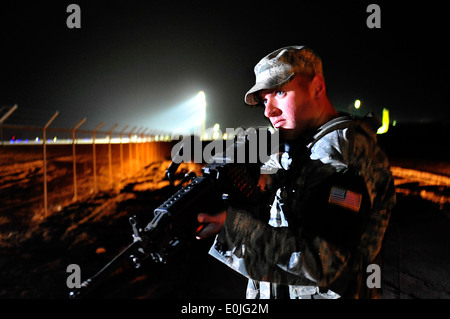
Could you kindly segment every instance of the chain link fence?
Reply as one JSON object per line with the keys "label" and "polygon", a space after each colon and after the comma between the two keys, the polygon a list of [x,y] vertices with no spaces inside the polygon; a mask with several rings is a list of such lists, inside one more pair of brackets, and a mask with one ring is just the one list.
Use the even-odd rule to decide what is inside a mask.
{"label": "chain link fence", "polygon": [[169,159],[172,143],[169,136],[141,127],[128,125],[121,128],[117,124],[109,128],[102,122],[94,129],[82,129],[85,118],[72,128],[53,128],[52,123],[59,114],[57,111],[43,126],[38,126],[15,124],[7,124],[7,118],[18,108],[15,106],[0,113],[0,201],[3,203],[0,208],[0,217],[10,214],[29,214],[30,211],[39,212],[42,217],[59,210],[69,203],[79,201],[98,192],[119,189],[127,178],[134,176],[151,163]]}

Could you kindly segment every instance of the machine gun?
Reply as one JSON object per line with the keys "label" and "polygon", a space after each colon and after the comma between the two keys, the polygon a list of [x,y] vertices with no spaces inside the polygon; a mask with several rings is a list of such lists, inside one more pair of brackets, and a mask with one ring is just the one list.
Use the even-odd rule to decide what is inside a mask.
{"label": "machine gun", "polygon": [[[186,174],[180,185],[179,190],[154,210],[153,218],[144,228],[139,226],[134,216],[130,217],[129,221],[132,228],[132,235],[133,241],[96,274],[83,282],[80,287],[70,292],[70,298],[79,298],[87,292],[108,273],[126,258],[130,258],[137,269],[143,262],[150,261],[156,263],[167,263],[170,258],[189,241],[193,239],[197,233],[201,231],[203,225],[198,223],[197,216],[199,212],[210,212],[213,207],[217,213],[223,210],[228,202],[237,203],[249,203],[256,200],[259,189],[258,184],[261,162],[257,160],[250,160],[251,144],[256,142],[261,146],[259,133],[256,139],[249,139],[248,130],[235,136],[233,145],[229,146],[224,153],[214,156],[211,162],[202,168],[202,176],[196,176],[192,173]],[[173,176],[179,164],[175,159],[166,171],[166,176],[173,185]],[[266,147],[270,147],[270,151],[277,146],[267,142]],[[186,180],[190,181],[187,185],[181,186]]]}

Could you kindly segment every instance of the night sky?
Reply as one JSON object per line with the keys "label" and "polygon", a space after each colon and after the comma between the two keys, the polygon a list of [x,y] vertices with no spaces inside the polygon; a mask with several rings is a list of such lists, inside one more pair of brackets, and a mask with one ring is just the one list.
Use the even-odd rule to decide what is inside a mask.
{"label": "night sky", "polygon": [[[423,3],[390,1],[307,1],[285,2],[206,1],[202,3],[190,1],[73,1],[43,1],[2,3],[0,10],[1,53],[0,70],[0,106],[18,104],[19,108],[6,123],[42,126],[57,111],[61,112],[52,127],[71,128],[86,116],[85,129],[94,128],[103,120],[107,129],[117,123],[119,127],[138,125],[163,130],[178,118],[160,118],[164,112],[195,96],[201,90],[207,94],[207,128],[219,122],[222,128],[267,124],[261,110],[249,108],[243,102],[244,93],[254,84],[253,66],[266,54],[285,45],[309,45],[322,57],[328,93],[335,107],[345,112],[356,98],[362,101],[362,112],[374,111],[379,117],[384,106],[398,122],[444,120],[449,106],[444,94],[448,91],[448,27],[445,21],[447,12],[442,2],[428,1]],[[366,24],[367,6],[375,2],[381,7],[381,29],[369,29]],[[81,29],[68,29],[66,8],[72,2],[81,7]]]}

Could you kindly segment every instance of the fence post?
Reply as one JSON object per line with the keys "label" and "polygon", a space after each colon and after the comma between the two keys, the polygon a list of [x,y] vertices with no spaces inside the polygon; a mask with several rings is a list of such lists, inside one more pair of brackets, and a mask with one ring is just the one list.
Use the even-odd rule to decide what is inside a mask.
{"label": "fence post", "polygon": [[109,175],[109,181],[111,187],[113,185],[112,172],[112,159],[111,142],[111,137],[112,133],[114,130],[118,125],[119,124],[115,124],[112,129],[108,132],[109,139],[108,150],[108,157]]}
{"label": "fence post", "polygon": [[[0,137],[2,147],[4,145],[3,136],[3,123],[18,107],[18,105],[16,103],[11,109],[4,114],[0,120]],[[1,112],[1,108],[0,110]],[[2,108],[3,110],[3,107]]]}
{"label": "fence post", "polygon": [[150,164],[149,147],[151,139],[150,136],[150,132],[148,132],[146,138],[145,153],[146,163],[149,164]]}
{"label": "fence post", "polygon": [[59,113],[57,110],[56,112],[53,116],[47,123],[44,127],[43,130],[43,163],[44,183],[44,217],[47,217],[48,205],[47,199],[48,201],[47,194],[47,168],[46,147],[46,130],[48,127],[58,115]]}
{"label": "fence post", "polygon": [[148,128],[145,128],[141,133],[141,160],[143,164],[142,166],[145,167],[146,165],[145,146],[144,137],[144,133],[148,131]]}
{"label": "fence post", "polygon": [[129,160],[130,172],[132,172],[132,151],[131,147],[132,147],[131,139],[133,131],[138,127],[136,125],[129,133]]}
{"label": "fence post", "polygon": [[143,129],[141,126],[136,133],[135,151],[135,154],[136,172],[138,172],[140,168],[139,152],[140,152],[138,148],[139,145],[138,145],[140,134]]}
{"label": "fence post", "polygon": [[94,193],[98,192],[97,191],[96,170],[96,158],[95,141],[95,134],[98,129],[102,126],[103,126],[104,122],[101,122],[95,129],[93,132],[93,167],[94,185]]}
{"label": "fence post", "polygon": [[82,121],[77,124],[72,131],[72,141],[73,161],[73,176],[74,194],[73,201],[77,201],[77,183],[76,164],[76,152],[75,147],[76,131],[86,120],[86,116]]}
{"label": "fence post", "polygon": [[155,133],[153,129],[150,134],[152,135],[150,135],[149,152],[149,161],[153,163],[154,161],[154,151],[155,137]]}
{"label": "fence post", "polygon": [[122,130],[120,133],[120,163],[121,175],[121,179],[123,179],[123,148],[122,137],[124,132],[129,125],[126,125]]}

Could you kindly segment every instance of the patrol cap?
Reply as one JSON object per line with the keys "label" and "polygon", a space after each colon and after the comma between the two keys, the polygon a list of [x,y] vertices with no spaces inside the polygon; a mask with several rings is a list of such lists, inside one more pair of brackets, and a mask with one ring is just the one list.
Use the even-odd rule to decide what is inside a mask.
{"label": "patrol cap", "polygon": [[246,94],[244,100],[246,104],[253,106],[260,104],[260,100],[258,94],[259,91],[267,89],[273,89],[281,86],[287,83],[296,75],[304,75],[312,78],[317,74],[322,75],[322,61],[310,48],[303,46],[288,46],[279,49],[269,54],[260,60],[258,64],[255,66],[254,71],[256,78],[256,83]]}

